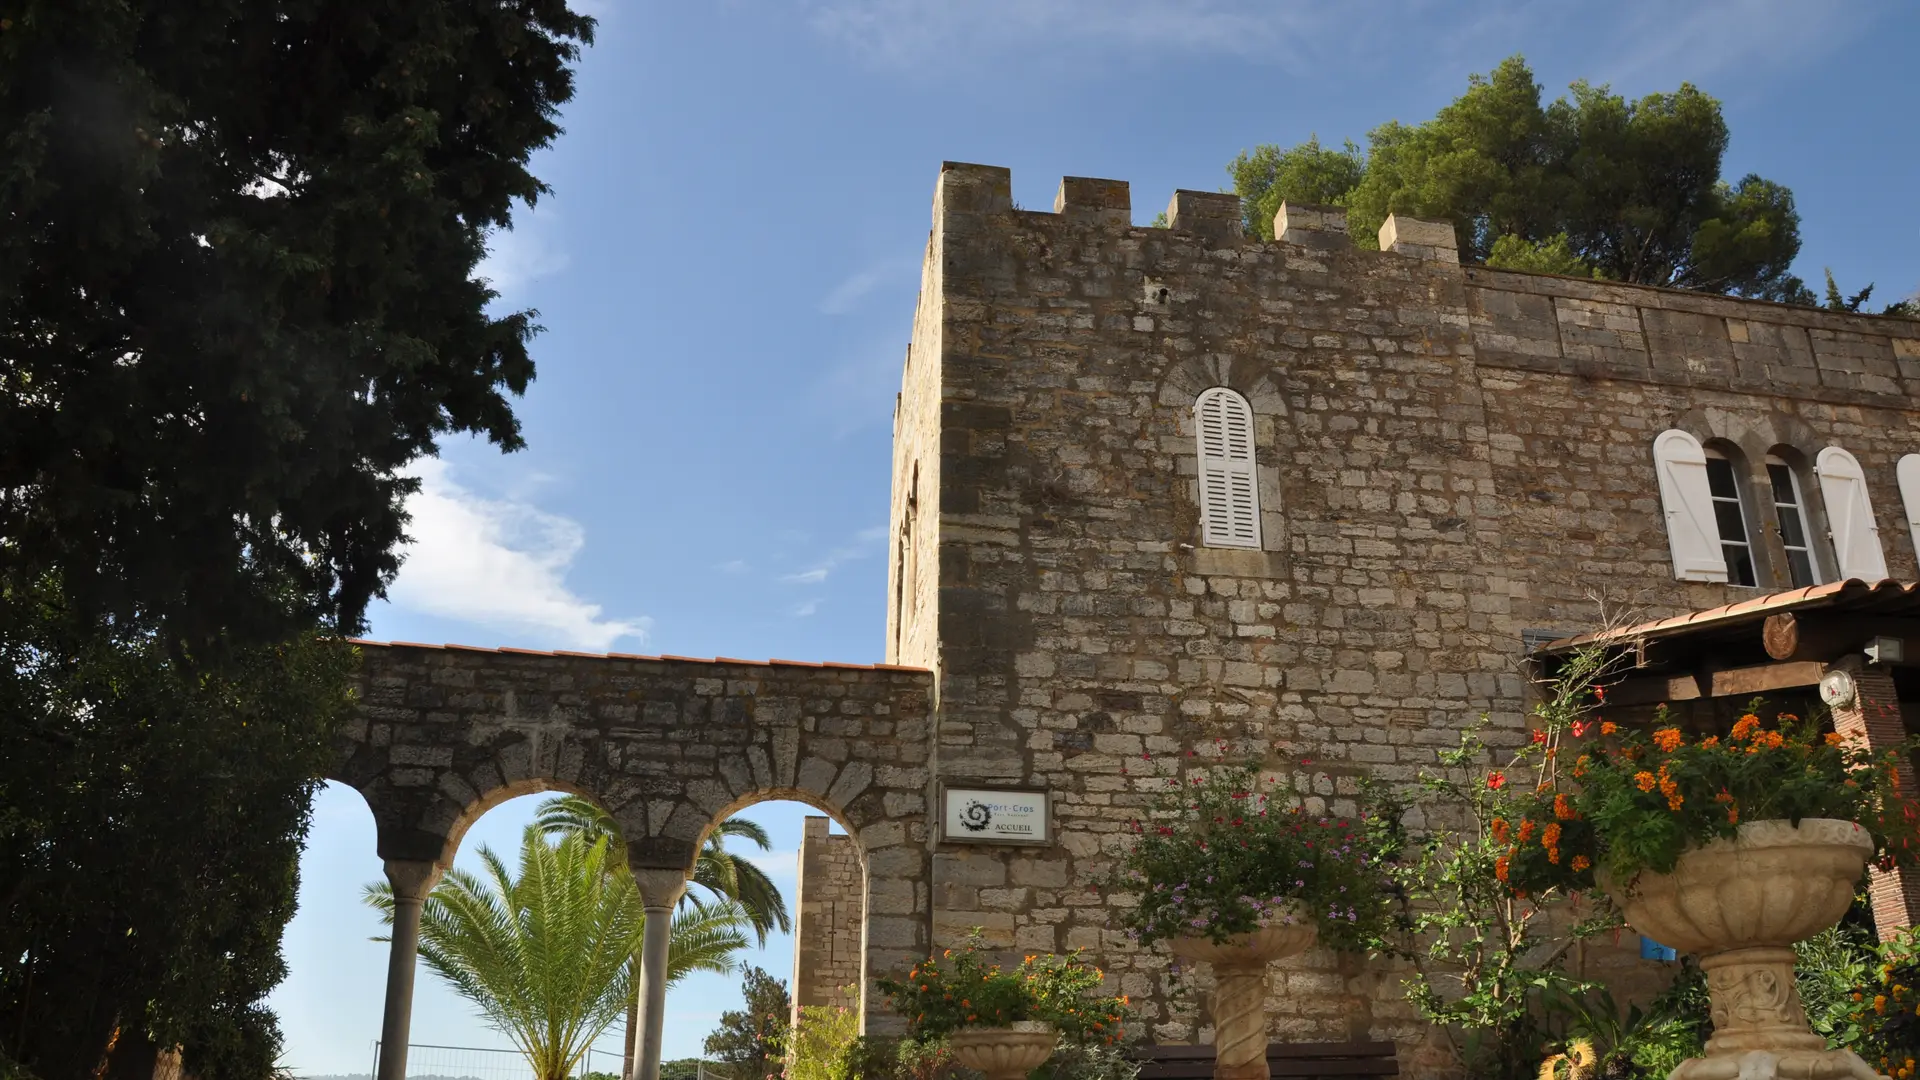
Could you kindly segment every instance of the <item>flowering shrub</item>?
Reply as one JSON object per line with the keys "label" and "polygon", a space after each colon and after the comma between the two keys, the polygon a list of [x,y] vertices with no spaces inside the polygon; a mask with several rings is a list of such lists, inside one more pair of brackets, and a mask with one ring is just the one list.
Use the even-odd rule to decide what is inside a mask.
{"label": "flowering shrub", "polygon": [[1139,895],[1139,903],[1123,915],[1123,925],[1143,944],[1179,937],[1205,937],[1216,942],[1275,923],[1307,919],[1317,924],[1321,943],[1337,949],[1364,950],[1372,946],[1385,926],[1384,877],[1356,821],[1306,814],[1294,793],[1275,778],[1263,781],[1255,764],[1217,764],[1184,779],[1167,776],[1147,820],[1130,822],[1135,838],[1118,870],[1112,887]]}
{"label": "flowering shrub", "polygon": [[918,1039],[938,1038],[967,1027],[1003,1027],[1018,1021],[1041,1021],[1052,1025],[1066,1044],[1115,1045],[1121,1040],[1127,999],[1102,996],[1096,992],[1105,974],[1082,960],[1079,949],[1068,955],[1027,955],[1019,966],[1008,970],[987,960],[977,933],[960,945],[913,967],[904,981],[881,979],[876,983],[898,1013],[907,1020],[910,1034]]}
{"label": "flowering shrub", "polygon": [[1920,936],[1911,930],[1879,946],[1880,962],[1873,981],[1853,993],[1854,1006],[1847,1024],[1859,1038],[1851,1041],[1857,1051],[1882,1073],[1897,1080],[1912,1080],[1920,1060]]}
{"label": "flowering shrub", "polygon": [[1742,820],[1830,818],[1859,822],[1873,833],[1881,866],[1910,865],[1920,853],[1920,813],[1899,791],[1895,766],[1905,749],[1876,757],[1830,733],[1822,734],[1816,722],[1783,712],[1764,722],[1757,699],[1725,736],[1688,737],[1660,706],[1651,733],[1608,722],[1600,715],[1605,689],[1595,686],[1537,714],[1545,722],[1508,768],[1488,774],[1488,788],[1511,791],[1505,812],[1488,823],[1494,842],[1506,846],[1498,873],[1519,894],[1589,890],[1601,868],[1623,883],[1644,871],[1670,872],[1685,849],[1735,835]]}

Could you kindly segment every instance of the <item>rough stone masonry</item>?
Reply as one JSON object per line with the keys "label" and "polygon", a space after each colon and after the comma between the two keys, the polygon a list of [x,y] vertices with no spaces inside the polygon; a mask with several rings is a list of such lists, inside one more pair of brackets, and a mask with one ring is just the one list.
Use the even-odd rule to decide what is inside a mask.
{"label": "rough stone masonry", "polygon": [[[1113,926],[1126,898],[1095,890],[1147,795],[1132,758],[1173,757],[1221,739],[1264,754],[1335,811],[1347,810],[1361,773],[1405,781],[1484,714],[1498,743],[1524,739],[1523,638],[1592,628],[1596,594],[1650,617],[1712,607],[1787,586],[1788,565],[1768,489],[1768,457],[1801,472],[1828,445],[1850,450],[1862,470],[1890,575],[1916,576],[1895,463],[1919,449],[1920,324],[1658,289],[1461,267],[1449,226],[1395,217],[1381,230],[1381,251],[1355,249],[1338,209],[1283,207],[1272,243],[1245,237],[1233,195],[1176,192],[1166,228],[1136,227],[1125,182],[1066,178],[1052,214],[1013,209],[1006,169],[943,166],[895,426],[886,664],[869,667],[366,645],[360,721],[345,735],[336,777],[367,795],[389,865],[444,866],[467,823],[506,797],[552,787],[596,799],[619,821],[636,868],[684,871],[713,823],[762,798],[799,798],[846,825],[863,875],[862,985],[977,927],[1009,953],[1089,948],[1161,1042],[1204,1041],[1211,1033],[1197,997],[1169,998],[1164,953],[1142,951]],[[1399,970],[1317,951],[1277,966],[1270,980],[1276,1038],[1395,1038],[1407,1076],[1435,1075],[1445,1056],[1403,1002]],[[1757,588],[1676,580],[1651,444],[1675,427],[1734,462],[1746,488]],[[1202,541],[1193,404],[1212,387],[1230,387],[1252,405],[1260,548],[1208,548]],[[1050,796],[1056,835],[1043,847],[943,843],[935,816],[942,786],[1042,788]],[[1599,943],[1574,958],[1586,972],[1630,986],[1658,972],[1629,948]],[[800,955],[823,956],[838,980],[845,949],[810,932],[806,906],[829,901],[810,884],[801,909]],[[1827,530],[1818,490],[1807,485],[1811,531]],[[868,1000],[870,1029],[898,1028]],[[1836,574],[1831,544],[1815,553],[1827,578]]]}
{"label": "rough stone masonry", "polygon": [[[1651,447],[1657,433],[1679,427],[1733,459],[1749,492],[1767,492],[1769,454],[1801,472],[1824,446],[1843,445],[1862,464],[1892,576],[1913,578],[1916,560],[1894,475],[1898,458],[1919,450],[1920,324],[1660,289],[1461,267],[1450,225],[1390,218],[1377,251],[1355,249],[1339,209],[1283,207],[1271,243],[1245,237],[1236,196],[1178,191],[1168,208],[1169,229],[1136,227],[1125,182],[1067,177],[1051,214],[1013,209],[1006,169],[948,163],[940,173],[917,313],[896,414],[888,661],[935,671],[935,779],[1041,787],[1051,792],[1059,838],[1047,849],[942,846],[931,862],[936,942],[975,926],[1015,950],[1091,949],[1166,1043],[1205,1038],[1206,1017],[1163,994],[1166,956],[1141,952],[1112,924],[1123,898],[1091,891],[1146,797],[1131,757],[1174,757],[1219,738],[1265,751],[1275,767],[1312,759],[1296,778],[1342,810],[1361,772],[1404,782],[1484,714],[1507,743],[1524,738],[1523,632],[1591,629],[1597,597],[1652,616],[1712,607],[1788,586],[1773,502],[1750,497],[1758,589],[1675,580]],[[1277,1038],[1395,1038],[1413,1076],[1440,1066],[1440,1056],[1402,1000],[1399,972],[1318,952],[1281,966],[1270,979]],[[1202,544],[1193,403],[1213,386],[1231,387],[1252,404],[1262,549],[1210,549]],[[1576,960],[1590,972],[1632,983],[1655,967],[1625,947],[1593,946]]]}

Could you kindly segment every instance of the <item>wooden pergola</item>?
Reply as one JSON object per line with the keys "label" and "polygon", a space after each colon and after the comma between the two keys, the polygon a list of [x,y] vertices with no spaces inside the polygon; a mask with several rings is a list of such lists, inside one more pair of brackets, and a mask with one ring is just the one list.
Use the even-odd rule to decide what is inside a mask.
{"label": "wooden pergola", "polygon": [[[1920,582],[1849,580],[1777,593],[1717,608],[1559,639],[1537,648],[1532,655],[1549,677],[1561,659],[1582,648],[1598,646],[1621,651],[1620,678],[1607,688],[1607,707],[1629,713],[1662,703],[1699,725],[1739,710],[1757,695],[1784,702],[1817,702],[1824,705],[1836,733],[1875,752],[1899,748],[1920,725]],[[1920,872],[1872,870],[1872,899],[1878,930],[1884,936],[1920,922]],[[1911,760],[1902,774],[1902,786],[1920,795]]]}

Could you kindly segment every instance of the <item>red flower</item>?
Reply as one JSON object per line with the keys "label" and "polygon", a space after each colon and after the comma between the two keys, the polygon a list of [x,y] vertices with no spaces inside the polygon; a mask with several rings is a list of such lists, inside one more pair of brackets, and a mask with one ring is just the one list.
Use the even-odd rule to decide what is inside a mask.
{"label": "red flower", "polygon": [[1503,773],[1499,772],[1490,773],[1487,779],[1487,785],[1490,790],[1499,790],[1506,786],[1507,780]]}
{"label": "red flower", "polygon": [[1571,726],[1572,734],[1577,738],[1584,738],[1593,726],[1593,722],[1576,720],[1572,722]]}
{"label": "red flower", "polygon": [[1531,732],[1531,741],[1535,744],[1542,744],[1546,742],[1548,738],[1547,732],[1541,730],[1535,730]]}

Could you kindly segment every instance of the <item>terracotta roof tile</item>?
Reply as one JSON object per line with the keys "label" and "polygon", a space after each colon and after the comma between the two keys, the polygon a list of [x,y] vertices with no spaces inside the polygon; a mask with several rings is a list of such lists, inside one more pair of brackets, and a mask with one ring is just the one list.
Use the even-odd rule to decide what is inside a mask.
{"label": "terracotta roof tile", "polygon": [[1552,641],[1538,648],[1535,654],[1551,654],[1570,651],[1584,645],[1664,637],[1760,621],[1770,615],[1792,610],[1823,609],[1858,610],[1865,612],[1920,614],[1920,582],[1903,582],[1891,578],[1870,582],[1859,579],[1847,579],[1840,581],[1764,595],[1728,605]]}
{"label": "terracotta roof tile", "polygon": [[688,663],[711,665],[777,666],[919,673],[930,673],[926,668],[888,664],[858,664],[834,662],[779,660],[752,660],[726,657],[702,658],[667,655],[658,656],[618,653],[592,653],[561,650],[546,651],[506,647],[493,648],[455,644],[441,645],[401,641],[385,642],[361,638],[350,638],[348,643],[363,647],[398,647],[529,656],[544,656],[653,662]]}

